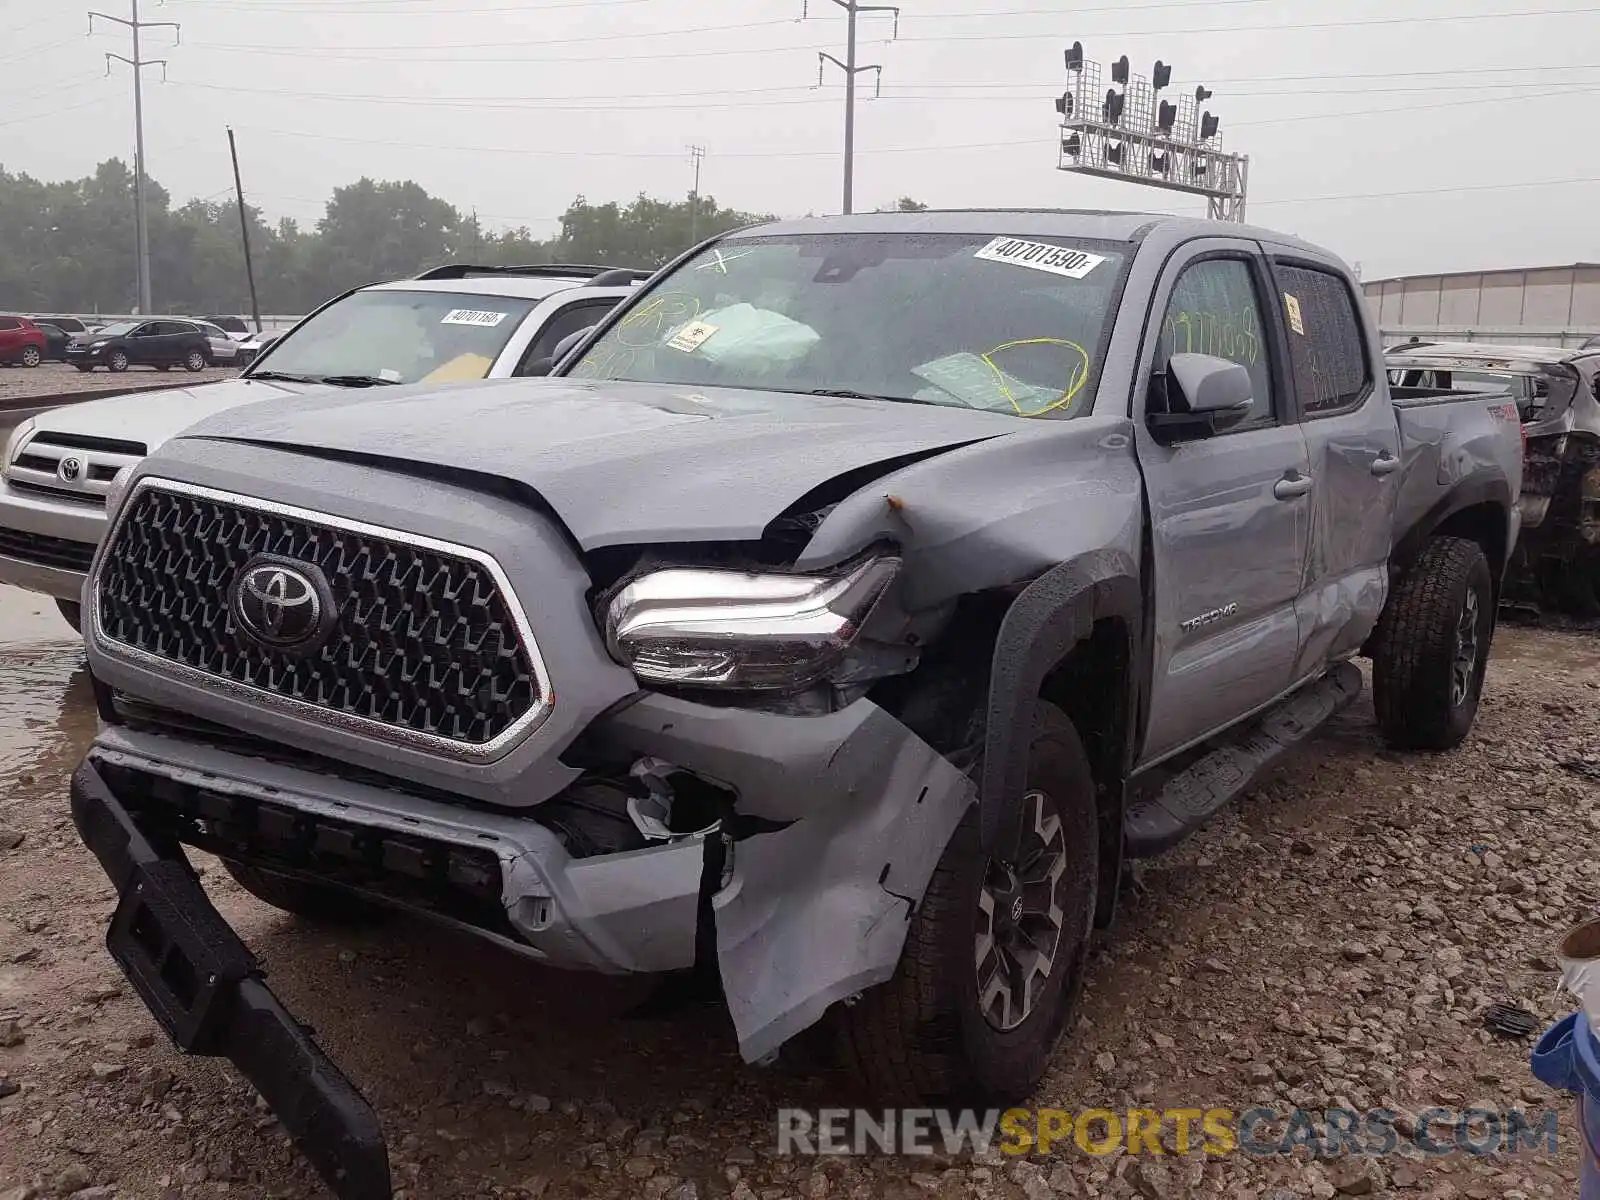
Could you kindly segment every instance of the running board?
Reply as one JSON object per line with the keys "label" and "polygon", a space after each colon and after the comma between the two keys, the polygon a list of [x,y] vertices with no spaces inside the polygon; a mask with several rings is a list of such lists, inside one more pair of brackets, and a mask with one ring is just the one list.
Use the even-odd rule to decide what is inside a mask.
{"label": "running board", "polygon": [[1362,684],[1359,670],[1347,661],[1245,724],[1241,730],[1166,782],[1159,790],[1131,805],[1124,820],[1125,854],[1131,858],[1151,857],[1169,850],[1199,828],[1229,801],[1243,792],[1266,769],[1360,695]]}

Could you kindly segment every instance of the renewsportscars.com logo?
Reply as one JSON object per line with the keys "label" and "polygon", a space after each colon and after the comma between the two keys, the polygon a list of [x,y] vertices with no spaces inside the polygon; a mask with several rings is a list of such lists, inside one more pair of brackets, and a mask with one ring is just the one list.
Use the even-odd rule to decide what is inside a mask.
{"label": "renewsportscars.com logo", "polygon": [[782,1155],[972,1154],[1044,1155],[1074,1151],[1098,1157],[1123,1152],[1134,1154],[1286,1155],[1302,1146],[1312,1157],[1387,1156],[1408,1149],[1432,1157],[1458,1153],[1482,1155],[1539,1151],[1554,1155],[1558,1147],[1557,1114],[1552,1110],[1533,1115],[1521,1110],[1428,1108],[1413,1116],[1388,1109],[1277,1109],[1257,1107],[1239,1111],[1223,1108],[1129,1109],[1120,1112],[1102,1108],[975,1110],[921,1109],[778,1109],[777,1152]]}

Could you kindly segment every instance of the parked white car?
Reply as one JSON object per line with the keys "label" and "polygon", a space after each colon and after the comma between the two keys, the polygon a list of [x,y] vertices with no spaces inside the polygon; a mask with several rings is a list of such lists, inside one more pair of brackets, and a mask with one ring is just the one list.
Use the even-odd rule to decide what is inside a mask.
{"label": "parked white car", "polygon": [[481,267],[452,264],[409,279],[355,289],[325,304],[271,343],[239,377],[218,383],[108,398],[56,408],[19,424],[0,455],[0,582],[54,596],[65,618],[78,629],[81,585],[106,525],[106,498],[125,471],[163,442],[205,417],[240,405],[327,388],[361,388],[420,382],[438,383],[543,374],[558,344],[591,327],[648,276],[648,272],[583,266]]}

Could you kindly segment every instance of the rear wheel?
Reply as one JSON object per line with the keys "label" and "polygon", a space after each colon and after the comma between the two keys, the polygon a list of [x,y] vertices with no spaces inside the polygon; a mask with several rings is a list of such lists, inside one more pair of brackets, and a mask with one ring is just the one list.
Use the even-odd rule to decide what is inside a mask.
{"label": "rear wheel", "polygon": [[1388,742],[1398,748],[1442,751],[1457,747],[1471,729],[1477,711],[1495,620],[1494,587],[1488,562],[1478,543],[1454,537],[1438,537],[1429,542],[1412,568],[1400,579],[1385,608],[1376,632],[1373,659],[1374,703],[1380,729]]}
{"label": "rear wheel", "polygon": [[202,371],[207,365],[205,356],[199,350],[190,350],[184,360],[184,368],[192,373]]}
{"label": "rear wheel", "polygon": [[895,978],[836,1011],[842,1049],[849,1066],[877,1096],[907,1100],[969,1099],[1004,1103],[1026,1097],[1040,1080],[1080,993],[1089,948],[1099,865],[1095,793],[1087,759],[1073,725],[1057,708],[1041,702],[1036,707],[1024,797],[1024,845],[1015,863],[990,860],[979,848],[977,809],[970,810],[956,830],[913,917]]}
{"label": "rear wheel", "polygon": [[381,910],[343,890],[279,874],[233,860],[223,858],[223,865],[238,884],[258,899],[272,907],[314,922],[330,924],[353,924],[373,920]]}
{"label": "rear wheel", "polygon": [[21,355],[21,362],[24,367],[31,368],[38,367],[42,361],[43,357],[42,353],[38,347],[30,345],[23,348]]}
{"label": "rear wheel", "polygon": [[110,371],[117,373],[127,372],[131,361],[125,351],[115,349],[108,358],[108,366]]}

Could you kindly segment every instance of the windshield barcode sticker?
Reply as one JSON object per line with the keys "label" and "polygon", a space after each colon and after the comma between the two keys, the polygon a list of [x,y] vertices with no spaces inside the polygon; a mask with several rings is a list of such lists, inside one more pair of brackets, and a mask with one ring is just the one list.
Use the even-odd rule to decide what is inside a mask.
{"label": "windshield barcode sticker", "polygon": [[1098,266],[1106,261],[1105,257],[1066,247],[1000,236],[976,252],[974,257],[981,260],[1012,264],[1076,279],[1083,279]]}
{"label": "windshield barcode sticker", "polygon": [[449,311],[442,319],[440,323],[486,327],[496,327],[509,315],[505,312],[458,309]]}

